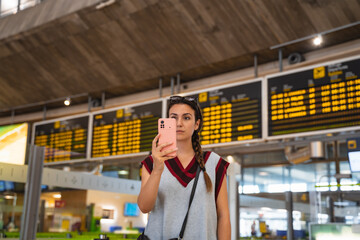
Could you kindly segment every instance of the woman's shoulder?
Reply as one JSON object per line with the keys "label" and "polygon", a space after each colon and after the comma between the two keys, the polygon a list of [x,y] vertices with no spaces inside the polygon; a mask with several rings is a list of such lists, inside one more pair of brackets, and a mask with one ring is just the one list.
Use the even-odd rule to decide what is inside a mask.
{"label": "woman's shoulder", "polygon": [[214,152],[210,151],[206,151],[205,153],[204,151],[204,157],[206,163],[208,161],[217,163],[222,162],[227,162],[226,160],[221,157],[221,156]]}
{"label": "woman's shoulder", "polygon": [[216,153],[212,151],[205,151],[204,153],[206,158],[211,158],[215,160],[218,160],[222,157]]}

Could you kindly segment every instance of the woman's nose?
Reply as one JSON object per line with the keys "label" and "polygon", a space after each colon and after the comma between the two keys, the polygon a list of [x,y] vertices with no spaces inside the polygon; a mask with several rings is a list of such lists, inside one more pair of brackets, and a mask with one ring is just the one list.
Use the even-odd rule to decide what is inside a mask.
{"label": "woman's nose", "polygon": [[182,122],[180,118],[179,117],[176,121],[176,123],[178,127],[182,126]]}

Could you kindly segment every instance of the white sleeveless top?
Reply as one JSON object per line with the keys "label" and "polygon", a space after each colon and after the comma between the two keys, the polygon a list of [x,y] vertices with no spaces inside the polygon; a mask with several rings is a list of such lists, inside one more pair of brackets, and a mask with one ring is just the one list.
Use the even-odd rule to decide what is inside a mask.
{"label": "white sleeveless top", "polygon": [[[178,237],[187,211],[190,197],[198,164],[194,157],[185,170],[178,159],[174,158],[166,161],[164,170],[161,177],[158,193],[155,205],[149,216],[148,224],[145,229],[145,234],[152,240],[165,240]],[[229,164],[218,155],[212,152],[206,152],[204,157],[206,170],[212,182],[212,192],[208,193],[206,187],[202,170],[200,173],[193,201],[191,205],[183,239],[188,240],[206,240],[217,239],[217,223],[216,200],[222,182]],[[152,158],[150,156],[142,162],[150,174],[152,170]]]}

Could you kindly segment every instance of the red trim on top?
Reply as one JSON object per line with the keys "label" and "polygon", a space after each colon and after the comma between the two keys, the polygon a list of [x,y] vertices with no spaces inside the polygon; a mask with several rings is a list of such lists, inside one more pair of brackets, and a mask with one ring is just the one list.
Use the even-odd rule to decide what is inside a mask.
{"label": "red trim on top", "polygon": [[[224,177],[226,175],[227,169],[229,165],[229,164],[227,161],[224,167],[224,171],[222,173],[218,187],[218,189],[216,189],[215,200],[216,201],[221,188]],[[224,161],[226,160],[223,160],[221,157],[220,160],[217,165],[216,170],[217,173],[219,167],[220,167],[222,161]]]}
{"label": "red trim on top", "polygon": [[192,178],[196,175],[196,171],[194,174],[192,174],[188,172],[191,167],[193,166],[196,161],[194,156],[193,158],[186,168],[184,169],[179,159],[176,156],[174,159],[177,164],[182,172],[189,177]]}
{"label": "red trim on top", "polygon": [[[150,175],[151,173],[151,171],[148,165],[147,165],[145,160],[144,159],[143,164],[148,172]],[[152,156],[150,155],[149,157],[152,162],[153,162]]]}
{"label": "red trim on top", "polygon": [[[195,170],[194,173],[187,172],[195,166],[193,165],[197,163],[195,157],[195,155],[192,160],[185,169],[183,167],[179,159],[176,157],[173,159],[166,160],[165,163],[167,167],[171,173],[179,182],[182,186],[186,187],[190,181],[194,179],[196,175],[196,171]],[[212,152],[206,152],[205,159],[204,157],[204,162],[206,163],[211,153]],[[177,166],[176,169],[173,169],[169,161],[174,161]],[[187,179],[183,179],[184,175],[188,177]]]}
{"label": "red trim on top", "polygon": [[[196,171],[193,173],[188,172],[195,166],[193,165],[198,163],[196,162],[195,155],[193,158],[186,168],[184,169],[180,161],[177,157],[165,161],[165,164],[173,176],[178,180],[180,184],[186,187],[191,180],[195,178],[196,174]],[[151,170],[151,166],[147,165],[150,164],[148,160],[146,160],[142,161],[142,163],[145,167],[147,171],[151,174],[150,168]],[[205,165],[212,152],[208,151],[205,154],[204,159]],[[153,163],[153,159],[151,155],[147,158],[149,158],[152,163]],[[173,164],[174,170],[172,167]]]}
{"label": "red trim on top", "polygon": [[187,186],[187,183],[182,180],[180,176],[178,176],[174,170],[173,170],[168,162],[169,161],[165,161],[165,163],[167,167],[174,177],[185,187]]}

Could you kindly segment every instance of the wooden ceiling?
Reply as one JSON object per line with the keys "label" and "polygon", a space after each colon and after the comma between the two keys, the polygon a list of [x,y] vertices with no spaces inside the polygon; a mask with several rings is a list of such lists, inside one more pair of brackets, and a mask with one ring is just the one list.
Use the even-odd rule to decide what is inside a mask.
{"label": "wooden ceiling", "polygon": [[[165,85],[169,85],[169,77],[181,72],[182,82],[246,67],[253,65],[253,54],[259,55],[259,64],[277,59],[277,50],[269,50],[272,46],[360,21],[360,0],[354,0],[178,0],[117,0],[113,5],[97,10],[94,5],[78,11],[24,32],[0,40],[0,111],[4,113],[15,107],[27,104],[36,103],[83,93],[89,93],[96,96],[103,92],[108,96],[118,96],[158,88],[158,77],[164,77]],[[335,44],[360,38],[360,27],[358,26],[334,33],[328,44]],[[285,48],[285,55],[291,51],[305,52],[313,50],[312,46],[299,44]]]}

